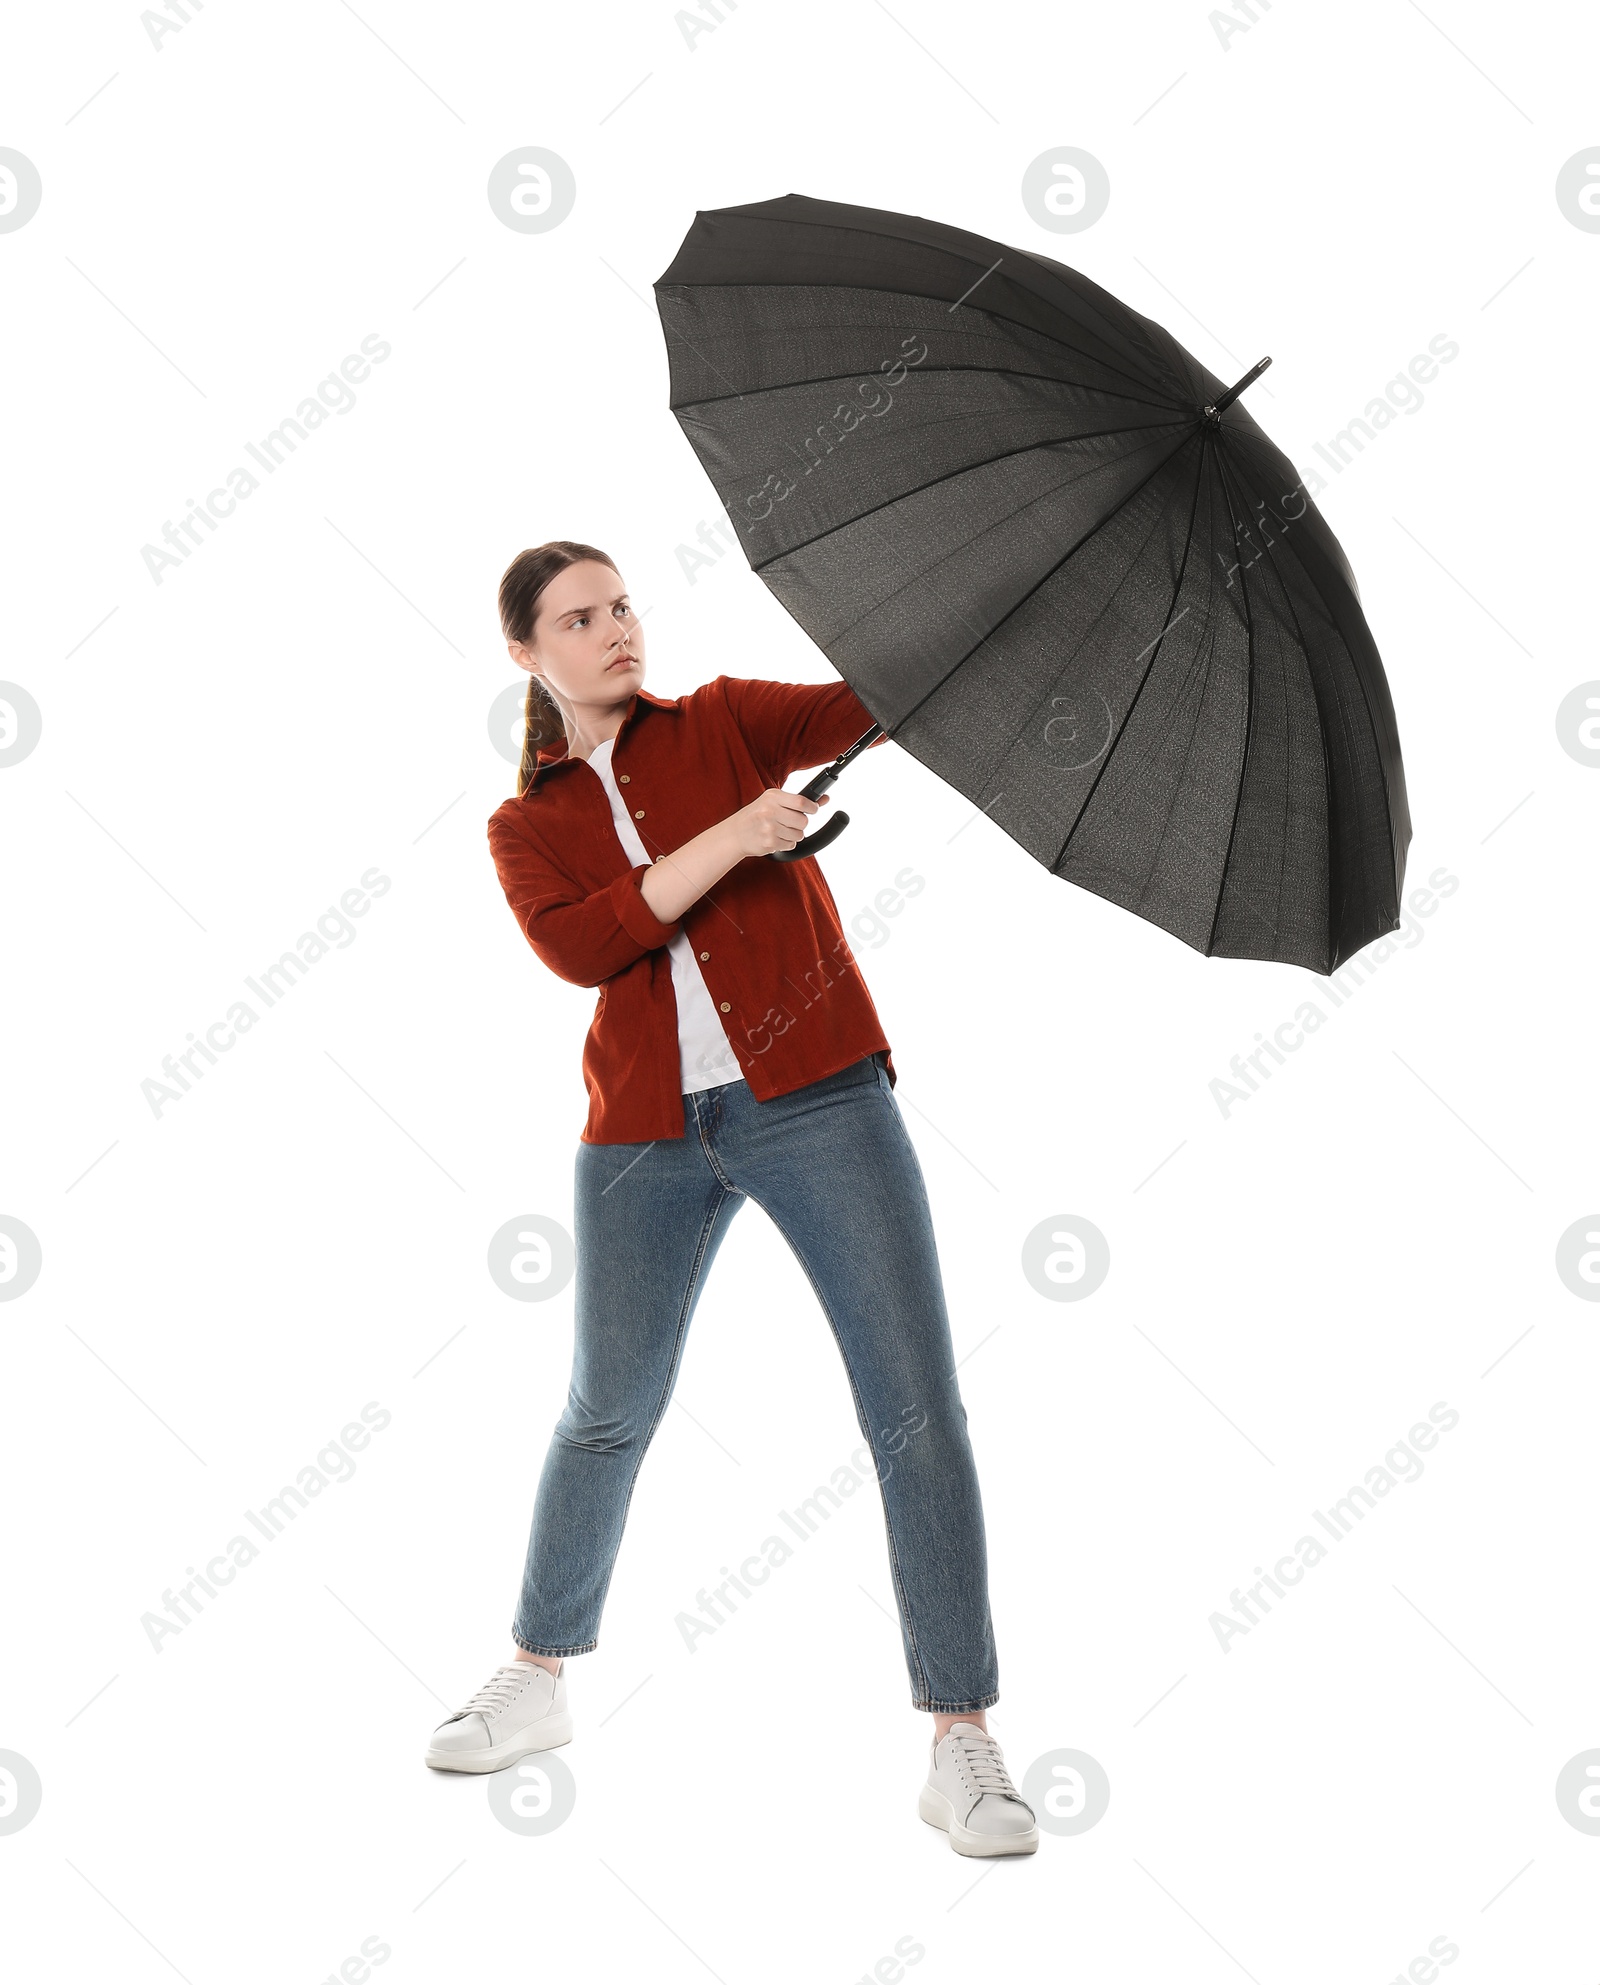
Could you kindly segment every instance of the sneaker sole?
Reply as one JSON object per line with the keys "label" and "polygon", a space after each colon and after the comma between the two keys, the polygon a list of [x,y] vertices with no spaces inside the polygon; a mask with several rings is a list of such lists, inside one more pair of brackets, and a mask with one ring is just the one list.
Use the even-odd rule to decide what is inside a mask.
{"label": "sneaker sole", "polygon": [[932,1786],[925,1784],[919,1796],[918,1814],[925,1822],[947,1833],[953,1851],[972,1857],[989,1857],[1036,1852],[1039,1839],[1037,1825],[1024,1834],[994,1835],[978,1833],[956,1821],[950,1802]]}
{"label": "sneaker sole", "polygon": [[475,1752],[452,1752],[429,1748],[423,1761],[429,1768],[472,1773],[495,1772],[531,1754],[564,1745],[572,1740],[573,1728],[570,1712],[548,1717],[518,1736]]}

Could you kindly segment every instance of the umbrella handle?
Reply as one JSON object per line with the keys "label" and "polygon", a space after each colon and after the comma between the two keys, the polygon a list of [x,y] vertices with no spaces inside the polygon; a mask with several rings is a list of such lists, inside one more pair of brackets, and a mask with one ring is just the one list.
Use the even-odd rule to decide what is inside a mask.
{"label": "umbrella handle", "polygon": [[822,827],[806,836],[792,849],[772,851],[768,858],[780,861],[791,861],[809,858],[828,845],[848,826],[850,815],[842,812],[835,815]]}
{"label": "umbrella handle", "polygon": [[[884,727],[875,723],[802,788],[801,796],[817,802],[858,754],[884,734]],[[792,849],[772,851],[767,858],[781,861],[791,861],[809,858],[836,839],[849,823],[849,814],[840,812],[815,831],[807,835]]]}
{"label": "umbrella handle", "polygon": [[[849,813],[839,812],[818,828],[805,836],[792,849],[772,851],[768,858],[780,861],[791,861],[809,858],[836,839],[849,824]],[[830,765],[812,779],[801,791],[801,796],[814,800],[820,800],[827,788],[834,783],[837,775],[834,765]]]}

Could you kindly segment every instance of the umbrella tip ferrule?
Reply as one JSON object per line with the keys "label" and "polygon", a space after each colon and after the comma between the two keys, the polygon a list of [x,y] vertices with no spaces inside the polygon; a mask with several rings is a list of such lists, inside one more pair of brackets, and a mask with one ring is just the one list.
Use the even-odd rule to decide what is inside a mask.
{"label": "umbrella tip ferrule", "polygon": [[1220,425],[1221,412],[1234,401],[1272,362],[1271,357],[1267,356],[1258,361],[1246,374],[1214,402],[1206,405],[1202,410],[1202,416],[1206,423],[1214,427]]}

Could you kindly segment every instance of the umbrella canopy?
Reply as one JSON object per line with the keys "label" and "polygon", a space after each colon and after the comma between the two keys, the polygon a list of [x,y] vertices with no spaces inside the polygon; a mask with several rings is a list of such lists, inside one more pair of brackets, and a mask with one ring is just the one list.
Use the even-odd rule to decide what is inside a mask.
{"label": "umbrella canopy", "polygon": [[1163,329],[1064,264],[926,219],[793,196],[699,214],[655,291],[669,357],[671,406],[740,534],[750,564],[894,739],[1054,873],[1153,922],[1205,953],[1291,962],[1325,973],[1397,923],[1410,826],[1393,704],[1346,557],[1288,461],[1216,378]]}

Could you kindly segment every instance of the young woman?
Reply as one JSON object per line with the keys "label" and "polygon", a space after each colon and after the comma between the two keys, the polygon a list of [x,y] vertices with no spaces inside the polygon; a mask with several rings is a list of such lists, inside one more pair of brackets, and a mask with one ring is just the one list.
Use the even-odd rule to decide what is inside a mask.
{"label": "young woman", "polygon": [[998,1698],[982,1510],[922,1174],[892,1091],[897,1078],[878,1017],[815,860],[768,861],[797,843],[820,804],[782,790],[793,771],[827,763],[874,722],[847,685],[802,686],[722,676],[679,699],[644,691],[643,631],[614,562],[592,546],[559,540],[519,554],[502,578],[498,606],[510,656],[530,675],[519,791],[489,821],[490,848],[510,906],[537,956],[563,979],[599,990],[582,1064],[590,1104],[575,1167],[576,1330],[570,1390],[544,1462],[513,1630],[514,1658],[434,1734],[425,1761],[436,1768],[487,1772],[571,1738],[564,1659],[592,1649],[640,1467],[670,1398],[700,1287],[732,1218],[748,1197],[768,1212],[805,1270],[836,1338],[880,1491],[914,1706],[935,1718],[919,1812],[966,1855],[1028,1853],[1038,1846],[1034,1816],[1011,1782],[984,1713]]}

